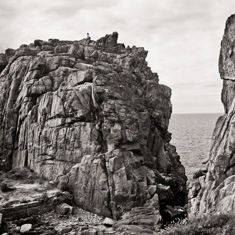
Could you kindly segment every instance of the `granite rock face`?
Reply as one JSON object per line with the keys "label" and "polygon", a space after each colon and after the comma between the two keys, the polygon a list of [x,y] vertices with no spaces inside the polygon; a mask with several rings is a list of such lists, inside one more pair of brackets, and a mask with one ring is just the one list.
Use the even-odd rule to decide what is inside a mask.
{"label": "granite rock face", "polygon": [[124,213],[129,211],[134,207],[145,207],[156,208],[149,211],[162,211],[166,205],[177,206],[184,206],[186,201],[186,180],[185,171],[179,160],[175,147],[170,144],[171,134],[167,131],[172,108],[170,100],[171,90],[167,86],[159,84],[158,75],[149,68],[146,61],[147,52],[142,48],[134,47],[126,47],[122,44],[117,43],[118,33],[113,33],[95,41],[88,38],[77,41],[60,41],[54,38],[48,41],[36,40],[31,45],[23,45],[17,50],[7,49],[5,54],[0,56],[0,67],[2,71],[0,79],[0,164],[2,168],[7,169],[18,167],[28,167],[49,180],[57,180],[60,186],[69,190],[74,194],[75,203],[86,210],[102,215],[118,219]]}
{"label": "granite rock face", "polygon": [[206,165],[206,169],[202,175],[197,180],[191,188],[190,197],[191,205],[190,214],[213,212],[231,213],[235,213],[235,98],[234,100],[235,94],[235,15],[231,15],[227,20],[224,35],[222,41],[219,62],[219,69],[220,75],[223,80],[223,86],[221,98],[225,110],[225,114],[219,118],[214,129],[212,145],[209,160]]}

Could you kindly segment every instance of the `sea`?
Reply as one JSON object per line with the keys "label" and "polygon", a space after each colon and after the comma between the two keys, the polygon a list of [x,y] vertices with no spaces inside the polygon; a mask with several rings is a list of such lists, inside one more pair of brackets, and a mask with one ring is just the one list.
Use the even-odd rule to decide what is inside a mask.
{"label": "sea", "polygon": [[172,114],[169,126],[169,130],[172,134],[172,139],[170,143],[176,146],[177,152],[180,156],[180,159],[183,165],[185,166],[186,174],[189,180],[192,180],[194,174],[196,170],[203,167],[202,160],[208,157],[211,145],[212,138],[212,134],[217,120],[222,114],[216,113],[210,113],[208,114]]}

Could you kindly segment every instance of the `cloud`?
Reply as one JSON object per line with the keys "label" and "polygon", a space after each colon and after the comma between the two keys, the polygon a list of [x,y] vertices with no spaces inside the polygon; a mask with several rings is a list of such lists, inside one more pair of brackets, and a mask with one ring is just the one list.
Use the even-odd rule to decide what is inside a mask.
{"label": "cloud", "polygon": [[[46,40],[52,38],[75,40],[85,37],[88,31],[93,39],[97,39],[105,34],[119,31],[119,42],[123,42],[127,45],[144,46],[149,51],[147,59],[151,68],[160,75],[160,82],[171,87],[173,91],[172,101],[175,112],[195,112],[195,110],[207,110],[206,107],[210,107],[214,112],[223,110],[220,102],[221,82],[218,71],[218,60],[221,41],[227,17],[232,14],[235,7],[235,0],[199,0],[195,1],[183,0],[166,0],[162,1],[150,0],[114,0],[42,0],[38,1],[26,0],[0,0],[0,51],[9,47],[16,48],[25,43],[29,43],[37,38]],[[211,96],[216,101],[211,106]],[[182,105],[186,102],[191,102],[191,105]]]}

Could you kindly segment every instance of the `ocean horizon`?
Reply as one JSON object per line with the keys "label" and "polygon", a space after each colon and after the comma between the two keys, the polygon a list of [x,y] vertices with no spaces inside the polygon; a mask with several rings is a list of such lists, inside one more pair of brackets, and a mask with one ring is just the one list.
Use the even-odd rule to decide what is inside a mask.
{"label": "ocean horizon", "polygon": [[172,133],[172,138],[171,142],[176,148],[177,152],[180,156],[180,160],[184,166],[189,180],[193,178],[193,174],[199,169],[203,167],[202,160],[208,157],[210,152],[212,136],[215,125],[217,120],[219,116],[224,115],[221,113],[179,113],[177,114],[172,114],[170,121],[169,128],[169,132]]}

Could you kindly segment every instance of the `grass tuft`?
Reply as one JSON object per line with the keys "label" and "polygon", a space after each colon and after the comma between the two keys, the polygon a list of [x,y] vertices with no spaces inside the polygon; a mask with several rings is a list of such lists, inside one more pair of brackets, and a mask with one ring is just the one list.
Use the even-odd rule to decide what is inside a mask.
{"label": "grass tuft", "polygon": [[235,234],[235,215],[221,214],[217,215],[213,215],[209,214],[210,215],[206,215],[196,218],[180,220],[179,222],[170,224],[169,226],[162,230],[155,234],[162,235],[220,235],[222,234],[227,235],[231,235]]}

